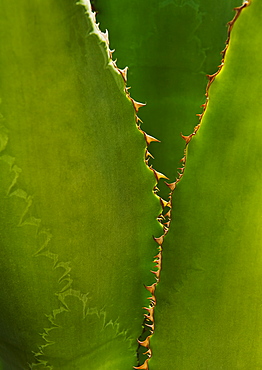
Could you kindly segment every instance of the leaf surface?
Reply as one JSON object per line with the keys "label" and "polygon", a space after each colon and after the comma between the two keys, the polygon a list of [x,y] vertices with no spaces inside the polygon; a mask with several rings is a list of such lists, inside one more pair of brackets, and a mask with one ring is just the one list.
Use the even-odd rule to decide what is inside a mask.
{"label": "leaf surface", "polygon": [[143,135],[137,130],[133,105],[126,95],[122,76],[109,62],[106,41],[93,22],[88,1],[77,4],[70,0],[20,1],[15,4],[0,0],[0,27],[1,48],[0,52],[1,112],[3,116],[0,135],[1,150],[0,163],[1,178],[0,189],[1,196],[0,217],[1,248],[0,351],[7,370],[32,368],[47,369],[115,369],[132,368],[136,363],[135,352],[143,315],[141,308],[147,304],[147,295],[143,284],[150,283],[152,262],[156,249],[152,236],[162,232],[156,218],[160,210],[159,202],[152,191],[155,181],[154,174],[144,165],[145,143]]}
{"label": "leaf surface", "polygon": [[[98,12],[98,19],[103,29],[109,28],[109,33],[111,48],[115,50],[113,57],[117,59],[118,65],[122,67],[128,66],[128,86],[131,86],[131,94],[134,98],[148,105],[138,113],[143,122],[141,126],[147,133],[157,138],[161,143],[152,143],[149,148],[154,157],[150,162],[156,170],[162,172],[174,182],[176,175],[177,168],[181,166],[180,160],[183,156],[184,142],[179,134],[189,135],[198,123],[197,113],[201,113],[201,106],[205,101],[206,75],[215,73],[221,60],[220,52],[224,49],[227,30],[226,25],[233,17],[233,8],[240,5],[240,0],[221,1],[199,0],[194,1],[180,0],[135,0],[131,2],[127,0],[94,0],[95,7]],[[162,197],[167,198],[168,191],[161,179],[160,186]]]}
{"label": "leaf surface", "polygon": [[157,302],[155,320],[157,329],[152,339],[153,358],[149,365],[151,370],[177,369],[181,370],[212,369],[260,369],[262,365],[261,334],[262,330],[261,291],[262,276],[261,271],[262,253],[261,215],[262,203],[261,183],[262,133],[261,88],[260,77],[262,73],[262,54],[259,47],[261,39],[260,15],[262,11],[261,2],[254,0],[244,9],[234,24],[224,66],[210,88],[210,100],[199,131],[188,146],[188,155],[184,177],[175,190],[173,196],[173,218],[170,230],[163,245],[163,265],[161,279],[157,292]]}

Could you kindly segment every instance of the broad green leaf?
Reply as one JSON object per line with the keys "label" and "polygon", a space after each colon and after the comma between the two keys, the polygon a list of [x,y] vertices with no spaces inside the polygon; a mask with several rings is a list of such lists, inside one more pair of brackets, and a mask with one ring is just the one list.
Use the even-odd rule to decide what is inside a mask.
{"label": "broad green leaf", "polygon": [[261,77],[262,73],[261,30],[261,20],[262,6],[261,1],[253,0],[250,5],[244,9],[234,25],[224,67],[211,86],[210,91],[210,101],[200,129],[188,146],[188,157],[184,177],[175,190],[173,196],[173,218],[170,230],[165,240],[163,248],[163,264],[161,280],[157,290],[157,302],[155,321],[157,329],[152,339],[153,358],[149,365],[151,370],[177,369],[181,370],[214,369],[250,370],[262,368],[261,334],[262,330],[261,290],[262,278],[262,244],[261,221],[262,197],[261,187],[262,175],[262,142]]}
{"label": "broad green leaf", "polygon": [[0,0],[0,88],[2,121],[0,135],[1,150],[0,163],[0,220],[1,246],[0,351],[5,370],[30,369],[71,369],[88,370],[132,368],[136,363],[136,338],[140,335],[143,316],[142,307],[147,304],[147,293],[143,285],[152,282],[150,270],[157,247],[151,236],[161,234],[161,228],[156,220],[160,210],[159,200],[152,193],[155,182],[154,175],[144,164],[145,146],[144,136],[137,130],[133,105],[126,95],[122,76],[109,62],[105,36],[100,34],[90,17],[90,3],[83,0],[80,5],[71,0],[23,0],[13,3],[7,0]]}
{"label": "broad green leaf", "polygon": [[[142,128],[149,134],[161,140],[160,144],[152,143],[149,148],[155,159],[150,161],[155,169],[163,173],[173,181],[175,180],[177,168],[181,167],[180,160],[183,156],[184,142],[179,134],[189,135],[198,121],[196,114],[203,110],[199,107],[205,102],[206,74],[212,74],[216,71],[221,59],[220,52],[224,49],[227,29],[225,24],[233,18],[233,7],[240,5],[240,0],[225,0],[221,1],[199,0],[132,0],[93,0],[98,14],[98,19],[103,29],[109,29],[110,44],[115,51],[114,56],[122,68],[129,66],[128,79],[128,86],[131,86],[131,95],[137,100],[148,103],[146,108],[142,108],[139,115],[143,121]],[[164,184],[160,184],[162,196],[167,197],[168,190]]]}

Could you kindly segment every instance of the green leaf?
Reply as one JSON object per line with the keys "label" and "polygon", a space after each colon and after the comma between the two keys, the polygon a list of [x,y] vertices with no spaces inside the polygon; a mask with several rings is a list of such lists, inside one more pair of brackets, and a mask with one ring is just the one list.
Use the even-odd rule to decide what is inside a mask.
{"label": "green leaf", "polygon": [[188,155],[184,177],[175,190],[173,196],[173,218],[170,230],[165,240],[163,248],[163,266],[160,283],[157,290],[156,325],[156,332],[152,339],[153,357],[149,367],[153,370],[176,369],[182,370],[209,369],[262,369],[261,342],[261,286],[262,282],[261,267],[262,256],[261,251],[261,217],[262,199],[261,195],[262,141],[261,123],[262,119],[261,98],[262,53],[259,47],[261,39],[260,17],[262,10],[262,5],[260,1],[253,0],[250,6],[244,9],[234,25],[223,69],[215,79],[210,89],[210,100],[199,131],[188,146]]}
{"label": "green leaf", "polygon": [[[227,29],[225,24],[233,18],[233,7],[239,5],[240,0],[221,1],[199,0],[192,1],[180,0],[135,0],[131,2],[127,0],[96,0],[95,3],[99,21],[103,29],[109,29],[109,35],[111,48],[115,49],[113,56],[121,67],[129,66],[127,86],[131,86],[131,94],[134,98],[148,105],[138,113],[143,122],[141,126],[147,133],[159,139],[161,143],[152,143],[148,149],[154,155],[154,160],[150,160],[156,170],[162,172],[174,182],[177,168],[181,166],[180,160],[183,156],[184,144],[180,134],[189,135],[198,123],[197,113],[201,113],[201,106],[205,101],[206,75],[214,73],[220,63],[221,57],[220,52],[224,49]],[[160,183],[161,195],[167,199],[168,189],[164,184]]]}
{"label": "green leaf", "polygon": [[143,317],[142,307],[147,304],[147,294],[143,284],[149,284],[153,278],[150,272],[156,247],[151,235],[158,235],[162,230],[156,219],[160,211],[159,201],[152,192],[155,182],[154,174],[144,164],[145,146],[144,136],[137,130],[133,104],[124,91],[125,86],[122,76],[109,61],[106,40],[90,18],[89,2],[84,1],[76,5],[74,1],[54,0],[37,1],[30,0],[14,3],[0,0],[1,21],[0,26],[1,48],[0,52],[1,110],[5,122],[1,125],[0,187],[1,283],[0,352],[7,370],[31,368],[48,369],[116,369],[131,368],[136,362],[135,351]]}

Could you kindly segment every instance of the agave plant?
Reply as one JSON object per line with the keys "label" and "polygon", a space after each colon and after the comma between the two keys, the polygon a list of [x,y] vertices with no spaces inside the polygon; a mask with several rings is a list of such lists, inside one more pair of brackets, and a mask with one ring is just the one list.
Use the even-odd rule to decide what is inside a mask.
{"label": "agave plant", "polygon": [[[260,27],[261,2],[254,0],[240,4],[232,0],[210,5],[210,1],[120,1],[92,1],[93,10],[98,10],[99,26],[89,0],[26,0],[15,4],[0,0],[1,65],[0,180],[1,285],[0,354],[3,370],[30,369],[76,370],[175,369],[183,370],[212,369],[262,369],[261,342],[261,198],[261,125],[260,82],[262,59],[260,49],[261,32]],[[127,85],[126,63],[130,66]],[[109,28],[112,47],[105,28]]]}

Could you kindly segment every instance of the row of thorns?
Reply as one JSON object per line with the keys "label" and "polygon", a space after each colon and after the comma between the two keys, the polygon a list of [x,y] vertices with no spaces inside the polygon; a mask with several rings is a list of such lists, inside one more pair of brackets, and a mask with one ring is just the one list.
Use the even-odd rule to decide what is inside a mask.
{"label": "row of thorns", "polygon": [[[149,370],[149,361],[152,356],[152,352],[150,346],[150,340],[155,331],[154,312],[156,305],[156,288],[160,280],[162,261],[162,247],[165,237],[168,232],[171,220],[172,200],[173,193],[177,185],[181,180],[185,170],[187,155],[187,147],[192,139],[198,131],[201,125],[202,119],[207,108],[209,100],[209,89],[215,78],[220,72],[224,65],[225,56],[229,46],[230,38],[233,26],[240,15],[243,9],[250,5],[251,0],[245,0],[241,6],[234,8],[235,14],[233,18],[227,25],[228,26],[227,39],[225,43],[225,47],[221,53],[222,59],[217,71],[211,75],[207,75],[208,81],[205,94],[205,102],[202,106],[202,112],[198,115],[199,121],[190,135],[186,136],[181,134],[181,138],[185,140],[185,144],[183,156],[181,160],[181,166],[178,170],[176,180],[171,183],[165,182],[169,189],[169,197],[168,202],[158,195],[159,189],[156,184],[153,191],[159,198],[162,209],[161,213],[157,219],[163,228],[163,234],[159,237],[153,237],[158,246],[158,252],[153,261],[155,265],[156,270],[151,270],[155,277],[155,281],[152,285],[144,287],[149,291],[150,295],[148,298],[150,302],[148,307],[143,308],[147,311],[144,315],[143,331],[138,340],[138,345],[137,356],[138,366],[134,366],[134,369],[141,370]],[[127,85],[127,75],[128,67],[122,69],[118,68],[116,62],[112,58],[114,51],[109,49],[109,43],[108,30],[104,33],[100,31],[99,26],[96,22],[96,14],[94,11],[92,15],[95,26],[102,39],[107,44],[108,55],[109,59],[113,66],[122,77],[124,81],[124,88],[127,98],[132,102],[135,112],[135,117],[138,130],[143,134],[146,142],[145,163],[154,174],[158,184],[161,179],[170,180],[163,174],[155,170],[149,163],[150,158],[154,158],[148,149],[149,145],[153,142],[160,142],[159,140],[149,135],[141,129],[141,120],[137,114],[140,108],[146,104],[135,101],[130,95]]]}

